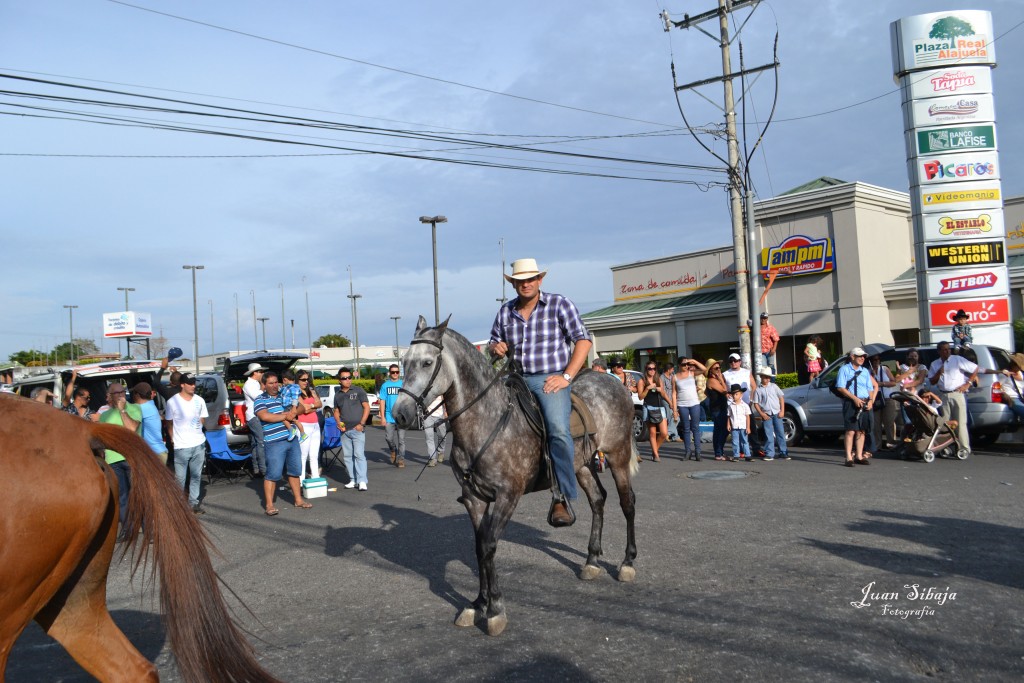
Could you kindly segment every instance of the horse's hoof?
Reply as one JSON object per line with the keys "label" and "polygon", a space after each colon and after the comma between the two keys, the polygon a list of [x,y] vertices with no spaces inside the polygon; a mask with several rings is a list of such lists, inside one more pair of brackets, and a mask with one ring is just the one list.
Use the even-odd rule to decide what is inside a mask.
{"label": "horse's hoof", "polygon": [[500,635],[505,629],[507,625],[507,618],[505,614],[501,614],[487,619],[487,635],[494,636]]}
{"label": "horse's hoof", "polygon": [[597,578],[603,571],[597,566],[587,564],[583,566],[578,577],[582,580],[588,581]]}
{"label": "horse's hoof", "polygon": [[635,567],[624,565],[619,567],[618,578],[619,582],[631,582],[635,580],[636,574]]}
{"label": "horse's hoof", "polygon": [[468,627],[474,625],[476,617],[476,610],[473,608],[465,608],[457,617],[454,623],[457,627]]}

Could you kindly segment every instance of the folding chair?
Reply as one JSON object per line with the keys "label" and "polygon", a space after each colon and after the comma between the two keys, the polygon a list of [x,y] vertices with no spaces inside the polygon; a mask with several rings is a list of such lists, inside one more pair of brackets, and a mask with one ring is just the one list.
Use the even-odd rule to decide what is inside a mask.
{"label": "folding chair", "polygon": [[251,453],[243,454],[236,454],[228,447],[226,429],[205,432],[207,446],[206,469],[208,483],[212,484],[214,477],[221,477],[227,479],[229,483],[233,483],[239,479],[239,470],[246,473],[252,479],[251,472],[244,467],[246,463],[251,460]]}
{"label": "folding chair", "polygon": [[340,460],[343,468],[346,468],[343,460],[342,435],[337,425],[336,419],[332,416],[325,418],[321,442],[321,463],[329,457],[330,461],[321,469],[325,472],[333,465]]}

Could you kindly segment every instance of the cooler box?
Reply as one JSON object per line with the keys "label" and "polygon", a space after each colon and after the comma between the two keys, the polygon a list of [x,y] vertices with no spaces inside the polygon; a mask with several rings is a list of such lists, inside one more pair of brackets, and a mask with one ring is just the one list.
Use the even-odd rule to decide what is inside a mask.
{"label": "cooler box", "polygon": [[308,478],[302,481],[303,496],[306,498],[313,498],[326,497],[327,491],[327,482],[326,478],[321,477],[319,478]]}
{"label": "cooler box", "polygon": [[701,443],[712,443],[713,439],[714,425],[713,421],[703,421],[699,423]]}

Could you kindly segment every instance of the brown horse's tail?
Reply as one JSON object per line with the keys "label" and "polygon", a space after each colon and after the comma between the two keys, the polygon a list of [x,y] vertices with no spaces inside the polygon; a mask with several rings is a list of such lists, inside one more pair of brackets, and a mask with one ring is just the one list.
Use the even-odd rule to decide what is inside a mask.
{"label": "brown horse's tail", "polygon": [[273,682],[278,680],[260,666],[249,643],[232,619],[219,587],[219,579],[212,566],[208,552],[212,544],[191,510],[173,475],[155,456],[147,444],[134,433],[118,425],[91,424],[94,441],[123,455],[131,468],[131,486],[126,523],[121,535],[125,540],[124,554],[132,553],[132,573],[148,560],[149,551],[153,553],[151,576],[159,572],[160,602],[172,650],[185,681],[234,682]]}

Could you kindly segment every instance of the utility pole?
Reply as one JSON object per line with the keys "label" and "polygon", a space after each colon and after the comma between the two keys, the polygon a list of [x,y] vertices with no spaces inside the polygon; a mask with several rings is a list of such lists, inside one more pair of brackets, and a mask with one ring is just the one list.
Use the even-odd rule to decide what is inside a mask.
{"label": "utility pole", "polygon": [[[728,160],[723,159],[695,137],[701,145],[720,160],[726,162],[729,179],[729,190],[735,273],[735,292],[737,304],[737,325],[740,350],[744,366],[753,369],[759,364],[755,359],[759,356],[760,348],[752,348],[751,326],[759,333],[756,298],[752,303],[748,290],[748,280],[752,277],[748,265],[753,262],[755,269],[753,277],[757,277],[757,254],[748,253],[742,198],[745,190],[744,173],[749,157],[741,163],[738,143],[733,79],[779,67],[777,58],[773,63],[734,72],[731,63],[732,42],[743,28],[745,21],[741,23],[734,36],[729,35],[729,15],[738,9],[755,7],[761,0],[718,0],[718,8],[693,16],[685,15],[682,21],[671,21],[666,10],[662,15],[667,32],[673,26],[684,29],[694,28],[720,44],[723,76],[703,79],[675,87],[676,93],[721,81],[723,85],[724,109]],[[718,36],[699,27],[699,24],[717,17],[719,26]]]}

